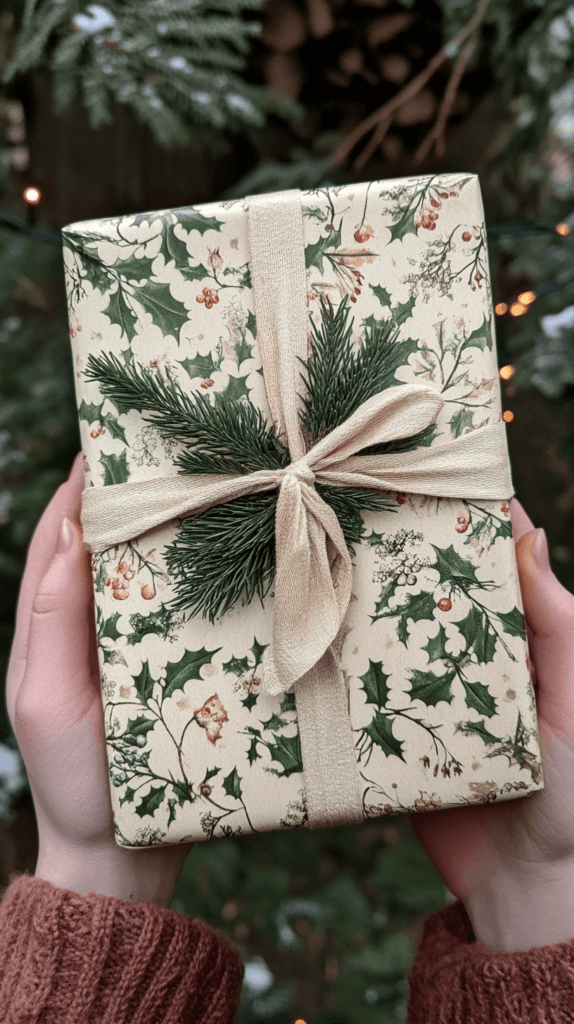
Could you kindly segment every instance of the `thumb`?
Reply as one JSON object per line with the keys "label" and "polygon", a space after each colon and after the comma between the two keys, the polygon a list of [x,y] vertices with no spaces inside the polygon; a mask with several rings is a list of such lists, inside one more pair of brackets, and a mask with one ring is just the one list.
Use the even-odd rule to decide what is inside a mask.
{"label": "thumb", "polygon": [[75,721],[84,715],[93,696],[90,680],[91,636],[93,614],[88,552],[84,551],[79,530],[69,518],[64,517],[61,522],[55,554],[34,595],[31,613],[26,674],[21,687],[22,704],[28,708],[32,705],[39,710],[48,706],[55,708],[69,707]]}
{"label": "thumb", "polygon": [[516,543],[516,556],[525,617],[530,637],[530,654],[534,664],[538,683],[537,696],[540,711],[561,730],[566,724],[566,719],[574,721],[574,596],[560,583],[550,567],[545,533],[541,528],[523,534]]}

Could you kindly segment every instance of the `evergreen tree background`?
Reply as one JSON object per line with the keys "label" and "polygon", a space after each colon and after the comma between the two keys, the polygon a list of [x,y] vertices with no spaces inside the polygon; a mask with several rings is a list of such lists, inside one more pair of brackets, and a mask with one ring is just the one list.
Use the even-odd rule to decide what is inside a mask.
{"label": "evergreen tree background", "polygon": [[[84,4],[73,0],[0,0],[0,679],[4,676],[27,545],[43,509],[69,471],[79,440],[58,228],[75,220],[199,203],[261,191],[448,171],[479,173],[486,206],[495,301],[510,306],[525,290],[535,292],[535,301],[497,316],[498,363],[516,370],[503,384],[504,407],[515,414],[507,429],[516,493],[536,524],[546,528],[554,570],[567,589],[574,590],[574,7],[566,0],[265,0],[145,0]],[[247,966],[240,1022],[385,1024],[405,1019],[406,981],[426,914],[452,899],[415,839],[409,822],[398,815],[350,828],[252,836],[197,845],[188,858],[172,906],[224,930],[241,946]],[[0,883],[13,871],[34,870],[38,839],[29,789],[3,703],[0,707]],[[21,195],[27,185],[42,190],[38,207],[26,207]]]}

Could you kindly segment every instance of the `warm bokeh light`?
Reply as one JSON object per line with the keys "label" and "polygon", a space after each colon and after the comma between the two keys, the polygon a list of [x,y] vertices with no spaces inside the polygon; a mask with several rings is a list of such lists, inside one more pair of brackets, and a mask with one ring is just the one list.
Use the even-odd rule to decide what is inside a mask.
{"label": "warm bokeh light", "polygon": [[39,189],[35,187],[27,187],[23,193],[23,197],[26,202],[32,205],[36,204],[40,201],[41,197],[41,193]]}
{"label": "warm bokeh light", "polygon": [[556,231],[559,235],[566,236],[570,234],[571,230],[569,226],[565,222],[560,222],[556,227]]}
{"label": "warm bokeh light", "polygon": [[518,297],[518,301],[524,305],[528,305],[532,304],[535,300],[536,296],[534,292],[530,290],[521,293]]}
{"label": "warm bokeh light", "polygon": [[496,304],[494,308],[495,313],[500,316],[505,315],[508,310],[508,304],[503,302],[499,302],[501,303]]}
{"label": "warm bokeh light", "polygon": [[306,1024],[306,1022],[302,1019],[298,1018],[294,1023],[295,1024]]}
{"label": "warm bokeh light", "polygon": [[514,414],[511,410],[506,410],[503,414],[503,420],[506,422],[511,422],[514,418]]}
{"label": "warm bokeh light", "polygon": [[516,371],[515,367],[511,365],[506,365],[500,368],[499,373],[500,377],[505,380],[508,380],[513,377]]}
{"label": "warm bokeh light", "polygon": [[523,315],[527,312],[528,307],[522,303],[517,301],[511,304],[509,311],[512,316],[517,317]]}

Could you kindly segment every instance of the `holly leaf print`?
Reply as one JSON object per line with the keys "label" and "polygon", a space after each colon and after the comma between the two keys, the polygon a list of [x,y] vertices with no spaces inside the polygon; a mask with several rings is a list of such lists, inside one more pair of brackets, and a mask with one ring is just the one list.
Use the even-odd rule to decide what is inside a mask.
{"label": "holly leaf print", "polygon": [[132,349],[128,347],[127,349],[121,351],[120,353],[124,361],[125,366],[128,367],[133,365],[133,358],[134,358]]}
{"label": "holly leaf print", "polygon": [[276,742],[268,744],[268,748],[271,755],[271,760],[280,763],[283,768],[282,772],[275,769],[269,769],[279,777],[287,777],[294,773],[302,773],[303,769],[299,735],[298,733],[292,737],[275,736]]}
{"label": "holly leaf print", "polygon": [[437,569],[439,573],[439,583],[452,582],[458,582],[464,588],[470,585],[480,586],[480,582],[476,577],[476,570],[470,561],[462,559],[451,544],[448,549],[442,549],[432,544],[437,557],[436,563],[431,567]]}
{"label": "holly leaf print", "polygon": [[465,700],[467,707],[477,710],[480,714],[491,718],[496,712],[496,702],[489,692],[486,686],[478,682],[470,682],[463,677],[460,678],[465,691]]}
{"label": "holly leaf print", "polygon": [[151,675],[149,668],[149,662],[147,661],[142,663],[142,670],[137,676],[133,676],[134,684],[139,699],[142,704],[147,705],[153,693],[153,688],[156,681]]}
{"label": "holly leaf print", "polygon": [[117,418],[110,413],[108,413],[100,419],[100,424],[108,430],[112,438],[121,440],[124,444],[128,445],[128,444],[124,429],[119,423]]}
{"label": "holly leaf print", "polygon": [[388,697],[388,690],[387,681],[390,676],[382,671],[382,662],[374,662],[369,658],[369,669],[365,674],[359,677],[363,683],[363,689],[366,695],[366,703],[370,704],[374,704],[379,707],[385,707]]}
{"label": "holly leaf print", "polygon": [[456,675],[455,670],[449,670],[439,677],[431,672],[412,669],[410,679],[411,686],[410,693],[411,700],[419,699],[427,706],[436,706],[440,700],[450,704],[453,698],[451,687],[452,682]]}
{"label": "holly leaf print", "polygon": [[463,434],[466,428],[472,428],[473,414],[471,410],[467,408],[462,408],[452,416],[449,422],[449,425],[455,438],[457,438]]}
{"label": "holly leaf print", "polygon": [[104,620],[102,628],[98,630],[98,640],[107,637],[115,641],[122,635],[118,630],[116,624],[121,613],[117,612]]}
{"label": "holly leaf print", "polygon": [[385,617],[390,617],[399,616],[404,620],[412,618],[414,622],[424,619],[434,620],[435,601],[432,593],[428,592],[422,592],[418,595],[408,594],[407,601],[402,605],[371,617],[372,621]]}
{"label": "holly leaf print", "polygon": [[376,711],[374,716],[369,726],[365,728],[364,732],[371,739],[372,743],[376,745],[382,750],[386,757],[394,755],[405,761],[402,750],[403,744],[393,733],[393,721],[387,716]]}
{"label": "holly leaf print", "polygon": [[134,256],[131,256],[124,260],[118,260],[113,269],[128,280],[135,280],[139,282],[146,280],[151,276],[151,262],[146,256],[139,259]]}
{"label": "holly leaf print", "polygon": [[205,266],[199,263],[196,267],[190,265],[178,267],[182,274],[186,276],[189,281],[201,281],[210,276]]}
{"label": "holly leaf print", "polygon": [[287,720],[283,719],[274,712],[269,719],[264,722],[260,723],[263,729],[274,731],[279,729],[289,724]]}
{"label": "holly leaf print", "polygon": [[[382,610],[388,607],[389,600],[395,593],[397,586],[396,579],[392,579],[382,587],[379,597],[375,605],[376,617],[371,617],[373,621],[382,616],[382,615],[377,614],[382,612]],[[392,613],[394,615],[394,609]]]}
{"label": "holly leaf print", "polygon": [[197,651],[187,650],[178,662],[168,662],[166,666],[166,683],[163,691],[165,699],[172,696],[176,689],[182,689],[186,682],[201,679],[199,672],[200,668],[211,662],[213,655],[218,652],[221,648],[209,651],[203,647]]}
{"label": "holly leaf print", "polygon": [[96,575],[94,578],[94,589],[96,593],[105,593],[105,584],[107,577],[107,571],[103,560],[98,566]]}
{"label": "holly leaf print", "polygon": [[169,813],[167,825],[168,827],[174,821],[176,817],[175,806],[178,801],[174,798],[170,798],[168,801]]}
{"label": "holly leaf print", "polygon": [[128,786],[123,796],[119,801],[120,806],[127,802],[132,803],[134,798],[136,794],[136,790],[132,789]]}
{"label": "holly leaf print", "polygon": [[174,223],[163,223],[164,228],[160,253],[164,258],[165,262],[175,261],[175,268],[183,271],[188,269],[189,254],[186,243],[175,235]]}
{"label": "holly leaf print", "polygon": [[249,310],[246,325],[246,329],[249,330],[255,340],[257,336],[256,329],[256,319],[253,313]]}
{"label": "holly leaf print", "polygon": [[305,247],[305,263],[307,270],[313,266],[323,273],[324,269],[324,258],[326,249],[334,249],[341,244],[341,225],[339,228],[332,231],[329,235],[320,237],[316,243],[312,243]]}
{"label": "holly leaf print", "polygon": [[208,353],[206,356],[198,355],[191,359],[178,360],[179,364],[183,366],[185,370],[191,379],[197,378],[206,379],[210,378],[212,373],[219,368],[219,364],[214,361],[212,353]]}
{"label": "holly leaf print", "polygon": [[79,419],[84,420],[89,424],[96,422],[100,422],[101,411],[103,407],[104,401],[100,405],[85,402],[83,399],[79,408]]}
{"label": "holly leaf print", "polygon": [[150,720],[141,715],[140,715],[135,719],[129,719],[124,737],[134,737],[142,736],[146,737],[148,732],[154,729],[156,724],[156,720]]}
{"label": "holly leaf print", "polygon": [[247,754],[250,766],[258,759],[261,759],[261,755],[258,753],[257,744],[257,737],[253,736]]}
{"label": "holly leaf print", "polygon": [[99,460],[104,469],[104,477],[103,486],[109,486],[125,482],[129,479],[130,473],[127,463],[127,453],[124,449],[120,455],[107,455],[102,452]]}
{"label": "holly leaf print", "polygon": [[223,662],[222,665],[224,672],[235,675],[238,678],[244,675],[248,670],[250,666],[249,661],[247,657],[240,659],[233,657],[232,656],[228,662]]}
{"label": "holly leaf print", "polygon": [[492,629],[489,619],[485,611],[473,605],[464,619],[454,622],[465,639],[468,651],[473,650],[479,663],[488,663],[493,661],[496,643],[496,634]]}
{"label": "holly leaf print", "polygon": [[281,701],[280,708],[280,712],[283,714],[289,711],[296,711],[295,693],[285,693]]}
{"label": "holly leaf print", "polygon": [[415,208],[408,207],[402,214],[399,219],[389,228],[391,236],[390,243],[397,239],[401,240],[405,235],[409,233],[417,235],[417,230],[415,222]]}
{"label": "holly leaf print", "polygon": [[81,255],[90,283],[94,289],[97,289],[102,295],[107,292],[110,286],[113,281],[113,277],[97,257],[86,252],[82,251]]}
{"label": "holly leaf print", "polygon": [[118,324],[122,331],[122,336],[125,335],[130,343],[137,334],[136,324],[137,318],[130,304],[128,304],[121,281],[118,280],[118,286],[115,292],[109,296],[108,306],[102,312],[106,314],[112,324]]}
{"label": "holly leaf print", "polygon": [[223,223],[215,217],[208,217],[191,207],[173,210],[179,221],[187,231],[198,230],[202,236],[209,230],[219,231]]}
{"label": "holly leaf print", "polygon": [[[408,364],[409,357],[418,352],[418,341],[411,338],[407,338],[402,341],[395,343],[391,351],[391,355],[387,363],[389,370],[392,368],[396,378],[397,370]],[[400,385],[406,382],[397,379]]]}
{"label": "holly leaf print", "polygon": [[492,348],[492,342],[491,319],[484,315],[482,324],[472,332],[465,340],[460,350],[473,346],[482,350],[486,349],[490,351]]}
{"label": "holly leaf print", "polygon": [[265,645],[261,644],[254,638],[253,644],[251,648],[252,653],[254,658],[254,669],[262,662],[262,657],[265,650],[269,645],[267,644]]}
{"label": "holly leaf print", "polygon": [[512,636],[517,636],[525,640],[526,636],[524,622],[524,614],[515,606],[509,613],[502,613],[498,612],[497,616],[502,623],[504,632]]}
{"label": "holly leaf print", "polygon": [[391,314],[393,322],[400,326],[408,319],[412,317],[412,313],[415,303],[415,299],[413,295],[404,303],[400,303],[391,310]]}
{"label": "holly leaf print", "polygon": [[427,652],[429,663],[444,658],[451,658],[446,651],[445,645],[448,638],[443,624],[439,622],[439,630],[437,635],[429,638],[426,645],[421,648]]}
{"label": "holly leaf print", "polygon": [[257,694],[252,693],[247,695],[247,697],[241,700],[242,706],[246,707],[251,712],[252,707],[256,705],[257,701]]}
{"label": "holly leaf print", "polygon": [[239,340],[234,343],[233,346],[235,357],[238,367],[240,366],[243,361],[252,357],[253,346],[249,345],[245,338],[245,334],[242,334]]}
{"label": "holly leaf print", "polygon": [[206,770],[206,773],[202,782],[204,783],[208,781],[217,775],[221,769],[216,767]]}
{"label": "holly leaf print", "polygon": [[240,786],[241,780],[236,768],[235,768],[223,779],[223,787],[226,794],[240,800],[242,796],[241,785]]}
{"label": "holly leaf print", "polygon": [[159,282],[149,281],[144,289],[139,289],[134,299],[143,306],[146,311],[151,314],[154,324],[158,326],[164,336],[173,336],[179,345],[179,335],[182,325],[188,321],[188,312],[183,303],[173,297],[169,285]]}
{"label": "holly leaf print", "polygon": [[214,397],[216,407],[220,403],[232,400],[238,400],[243,397],[249,398],[249,392],[246,385],[247,375],[243,377],[230,377],[224,391],[216,393]]}
{"label": "holly leaf print", "polygon": [[153,816],[162,803],[165,796],[166,788],[165,784],[154,789],[152,788],[148,794],[143,798],[139,806],[135,807],[135,812],[141,817],[148,815]]}
{"label": "holly leaf print", "polygon": [[129,620],[133,631],[128,637],[128,645],[134,645],[140,642],[144,636],[153,633],[165,637],[168,631],[171,615],[163,606],[159,610],[151,613],[145,616],[138,613],[131,615]]}
{"label": "holly leaf print", "polygon": [[389,292],[383,287],[379,285],[370,285],[370,287],[376,297],[379,301],[382,307],[390,307],[391,303],[391,298]]}
{"label": "holly leaf print", "polygon": [[458,722],[455,728],[455,732],[460,732],[466,735],[478,735],[483,741],[485,745],[489,745],[502,742],[502,738],[494,735],[487,730],[484,721],[472,722],[474,721]]}

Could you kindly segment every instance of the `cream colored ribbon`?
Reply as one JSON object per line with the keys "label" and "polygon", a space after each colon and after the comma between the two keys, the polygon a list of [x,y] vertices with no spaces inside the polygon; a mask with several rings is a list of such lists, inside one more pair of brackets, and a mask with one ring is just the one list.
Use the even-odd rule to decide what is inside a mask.
{"label": "cream colored ribbon", "polygon": [[81,518],[85,544],[93,551],[101,551],[163,524],[241,496],[279,488],[276,518],[276,574],[272,641],[263,655],[263,687],[270,696],[295,688],[310,826],[315,827],[362,820],[362,803],[345,685],[331,646],[343,622],[351,596],[352,564],[336,515],[315,490],[314,483],[477,499],[509,498],[513,492],[504,422],[485,426],[445,444],[394,454],[363,456],[355,454],[368,446],[415,434],[434,421],[445,400],[430,386],[404,384],[383,391],[368,400],[348,419],[306,453],[299,416],[301,384],[299,359],[306,360],[308,322],[301,195],[297,190],[248,198],[250,266],[255,302],[257,333],[269,406],[277,432],[288,445],[292,461],[289,467],[237,476],[210,475],[166,477],[83,490]]}

